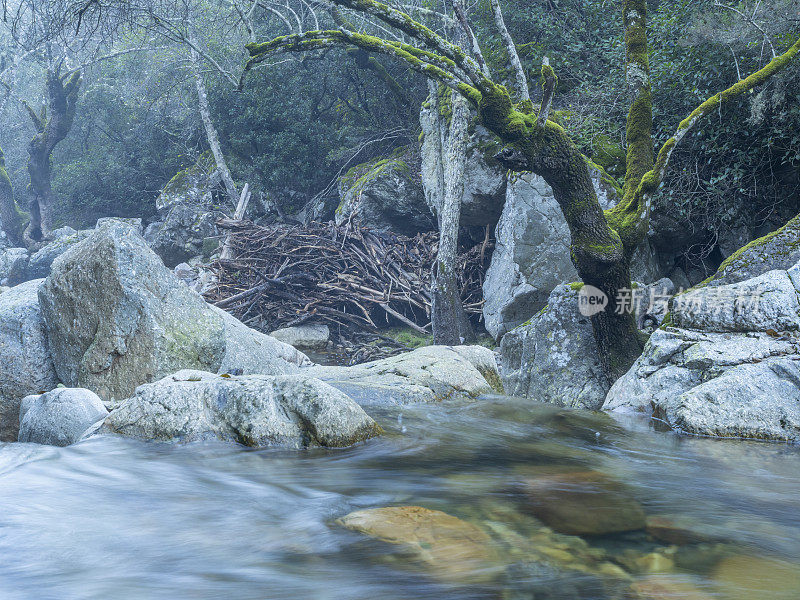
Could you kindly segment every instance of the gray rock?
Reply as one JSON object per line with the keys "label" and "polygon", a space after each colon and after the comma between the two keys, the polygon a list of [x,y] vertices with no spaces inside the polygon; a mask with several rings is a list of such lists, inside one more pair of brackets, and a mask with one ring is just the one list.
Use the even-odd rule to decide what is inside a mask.
{"label": "gray rock", "polygon": [[93,431],[95,425],[99,426],[109,413],[99,397],[88,389],[58,388],[41,395],[25,397],[22,401],[19,418],[20,427],[19,434],[19,441],[58,446],[66,446],[78,442]]}
{"label": "gray rock", "polygon": [[[496,245],[483,285],[485,302],[483,312],[486,329],[496,339],[500,339],[504,334],[527,320],[546,305],[551,291],[558,285],[580,279],[570,257],[570,236],[567,224],[550,187],[540,176],[525,174],[514,178],[508,185],[504,208],[496,229]],[[632,269],[633,278],[648,283],[659,278],[659,268],[649,244],[646,240],[635,253]],[[616,202],[616,192],[603,182],[599,171],[593,169],[592,176],[598,200],[604,209],[612,208]]]}
{"label": "gray rock", "polygon": [[[502,146],[491,133],[480,125],[475,128],[469,142],[464,170],[461,221],[462,226],[495,226],[500,217],[505,202],[507,181],[506,172],[493,157]],[[444,173],[449,171],[448,166],[442,163],[441,143],[446,143],[449,124],[444,120],[440,119],[436,108],[427,103],[420,112],[420,122],[423,134],[421,150],[422,161],[421,176],[426,201],[432,212],[438,215],[442,203],[441,182]]]}
{"label": "gray rock", "polygon": [[674,297],[671,313],[674,324],[679,327],[720,332],[765,331],[769,329],[783,331],[800,329],[800,305],[794,284],[786,271],[773,270],[748,280],[727,285],[707,286],[689,291]]}
{"label": "gray rock", "polygon": [[223,320],[200,296],[180,283],[149,248],[135,229],[121,222],[109,222],[55,260],[51,274],[38,292],[56,371],[67,386],[88,388],[105,399],[130,397],[138,385],[158,379],[183,368],[194,368],[217,371],[222,363],[226,349]]}
{"label": "gray rock", "polygon": [[723,285],[745,281],[772,270],[787,270],[800,261],[800,214],[779,229],[765,236],[755,240],[731,254],[723,263],[715,274],[707,281],[708,285]]}
{"label": "gray rock", "polygon": [[502,368],[501,373],[506,393],[562,406],[589,409],[599,409],[602,405],[610,386],[600,360],[590,320],[578,312],[578,286],[560,285],[551,292],[547,305],[528,322],[506,334],[501,341]]}
{"label": "gray rock", "polygon": [[13,286],[23,282],[26,280],[28,264],[30,256],[26,248],[10,248],[0,251],[0,284]]}
{"label": "gray rock", "polygon": [[248,327],[231,315],[216,307],[210,307],[222,320],[224,329],[225,353],[217,372],[231,374],[259,374],[274,375],[298,373],[298,367],[305,367],[313,364],[307,356],[290,345]]}
{"label": "gray rock", "polygon": [[160,215],[164,216],[175,206],[184,205],[196,207],[209,208],[213,205],[213,191],[218,187],[220,179],[211,153],[207,152],[201,155],[195,164],[177,173],[167,184],[161,192],[156,201],[156,208]]}
{"label": "gray rock", "polygon": [[297,348],[312,350],[320,350],[325,348],[330,338],[330,331],[327,325],[323,324],[312,323],[297,326],[284,328],[271,332],[270,335],[276,339]]}
{"label": "gray rock", "polygon": [[645,347],[643,354],[628,372],[613,385],[603,406],[604,411],[651,413],[662,422],[679,431],[702,435],[800,441],[800,361],[797,338],[788,335],[777,338],[767,333],[720,333],[697,331],[669,327],[654,332]]}
{"label": "gray rock", "polygon": [[344,392],[362,405],[402,404],[416,402],[433,402],[453,398],[474,398],[483,395],[503,391],[492,350],[478,346],[428,346],[401,355],[349,367],[325,366],[315,366],[305,370],[304,375],[319,378]]}
{"label": "gray rock", "polygon": [[151,248],[161,257],[165,264],[172,267],[204,253],[205,245],[205,240],[219,236],[219,232],[215,222],[222,214],[205,207],[186,204],[171,205],[161,221],[151,224],[146,230],[144,236]]}
{"label": "gray rock", "polygon": [[142,220],[141,218],[134,218],[112,217],[101,217],[96,223],[96,229],[100,228],[105,224],[112,221],[119,221],[127,224],[131,226],[142,236],[144,230]]}
{"label": "gray rock", "polygon": [[31,394],[38,394],[51,390],[59,383],[50,353],[48,341],[44,329],[37,293],[44,280],[25,282],[0,295],[0,441],[17,441],[21,399]]}
{"label": "gray rock", "polygon": [[70,248],[90,235],[93,230],[87,230],[77,231],[69,227],[65,227],[53,232],[55,239],[44,246],[32,255],[26,269],[26,279],[38,279],[47,277],[56,258],[66,252]]}
{"label": "gray rock", "polygon": [[318,380],[301,376],[268,376],[256,375],[227,378],[200,371],[184,370],[154,383],[139,387],[134,397],[125,401],[108,416],[103,431],[149,440],[186,442],[211,438],[237,442],[250,446],[285,446],[299,448],[311,446],[345,447],[380,434],[380,428],[359,406],[344,394]]}
{"label": "gray rock", "polygon": [[422,231],[430,231],[436,229],[436,224],[432,214],[425,204],[422,188],[413,170],[414,165],[408,163],[412,157],[403,155],[397,157],[370,162],[355,166],[340,180],[338,185],[340,204],[335,213],[335,221],[339,226],[351,219],[361,224],[376,230],[412,235]]}
{"label": "gray rock", "polygon": [[675,284],[668,278],[663,278],[649,285],[636,287],[632,294],[636,322],[639,329],[653,328],[662,325],[669,308],[669,301],[674,295],[676,291]]}

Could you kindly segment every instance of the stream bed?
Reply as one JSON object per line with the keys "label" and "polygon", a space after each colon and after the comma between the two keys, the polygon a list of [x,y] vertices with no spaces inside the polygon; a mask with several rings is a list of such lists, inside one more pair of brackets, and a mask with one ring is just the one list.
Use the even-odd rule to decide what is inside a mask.
{"label": "stream bed", "polygon": [[[10,600],[167,598],[216,599],[536,599],[669,598],[738,600],[800,598],[800,447],[777,444],[692,438],[654,431],[642,422],[620,423],[605,415],[567,410],[504,396],[477,400],[397,407],[364,407],[386,429],[386,435],[353,448],[338,450],[252,450],[217,442],[171,445],[100,436],[68,448],[20,444],[0,444],[0,598]],[[398,521],[397,531],[370,536],[346,527],[338,520],[355,511],[407,506],[422,507],[434,519],[451,519],[427,533]]]}

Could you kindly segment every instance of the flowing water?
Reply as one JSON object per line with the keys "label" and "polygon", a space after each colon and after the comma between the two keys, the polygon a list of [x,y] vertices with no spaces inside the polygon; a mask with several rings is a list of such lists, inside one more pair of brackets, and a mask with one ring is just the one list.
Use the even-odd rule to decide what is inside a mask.
{"label": "flowing water", "polygon": [[[652,431],[640,423],[622,425],[603,415],[564,410],[499,396],[475,401],[367,410],[386,428],[386,436],[344,450],[250,450],[220,443],[168,445],[99,436],[65,449],[19,443],[0,446],[0,599],[236,598],[241,599],[578,598],[645,598],[800,599],[800,448],[785,445],[690,438]],[[390,544],[345,528],[336,520],[357,510],[411,505],[448,513],[473,534],[448,546],[448,527],[427,532],[407,528]],[[648,529],[573,534],[577,522],[590,527],[642,519],[642,508],[650,519]]]}

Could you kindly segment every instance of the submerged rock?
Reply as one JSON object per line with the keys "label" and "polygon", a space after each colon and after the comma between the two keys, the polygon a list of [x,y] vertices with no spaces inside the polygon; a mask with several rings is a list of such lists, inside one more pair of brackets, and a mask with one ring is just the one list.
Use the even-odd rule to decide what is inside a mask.
{"label": "submerged rock", "polygon": [[45,394],[25,397],[21,404],[19,420],[20,424],[19,441],[58,446],[67,446],[79,441],[92,432],[93,425],[99,426],[109,413],[97,395],[87,389],[57,388]]}
{"label": "submerged rock", "polygon": [[687,580],[686,576],[669,576],[663,575],[651,575],[632,583],[625,597],[630,600],[712,600],[715,596],[700,589]]}
{"label": "submerged rock", "polygon": [[297,326],[284,328],[271,332],[271,336],[279,340],[296,348],[314,350],[321,350],[326,347],[330,337],[330,331],[328,326],[324,324],[305,324]]}
{"label": "submerged rock", "polygon": [[586,471],[544,475],[524,480],[523,487],[526,498],[525,506],[531,513],[558,532],[573,535],[600,535],[645,529],[645,514],[641,505],[625,491],[620,484],[595,471]]}
{"label": "submerged rock", "polygon": [[506,334],[501,342],[502,378],[506,393],[567,407],[593,409],[601,407],[610,387],[610,383],[601,364],[590,320],[578,312],[578,285],[560,285],[552,291],[546,307],[524,324]]}
{"label": "submerged rock", "polygon": [[683,432],[704,435],[769,439],[793,441],[800,440],[800,337],[798,333],[800,310],[796,291],[786,271],[771,271],[753,279],[729,285],[709,286],[675,297],[671,320],[683,327],[666,327],[656,331],[650,338],[641,356],[627,373],[613,385],[603,406],[603,410],[651,413],[668,426]]}
{"label": "submerged rock", "polygon": [[378,435],[381,429],[359,406],[344,394],[316,379],[300,376],[274,376],[254,375],[233,377],[192,370],[184,370],[154,383],[140,386],[133,397],[125,401],[110,413],[103,427],[104,431],[146,440],[186,442],[214,438],[255,447],[282,446],[301,448],[312,446],[345,447]]}
{"label": "submerged rock", "polygon": [[0,295],[0,441],[16,441],[19,429],[20,401],[29,394],[40,394],[51,390],[59,383],[53,363],[39,305],[38,292],[43,283],[43,279],[24,283],[12,288]]}
{"label": "submerged rock", "polygon": [[307,375],[320,378],[346,393],[361,404],[400,404],[412,402],[432,402],[459,397],[474,398],[480,395],[502,391],[493,352],[486,348],[478,346],[429,346],[396,356],[350,367],[315,366],[305,371]]}
{"label": "submerged rock", "polygon": [[714,578],[722,590],[730,600],[753,600],[757,598],[775,600],[796,600],[800,595],[800,564],[794,564],[779,560],[747,555],[737,555],[722,560],[713,573]]}
{"label": "submerged rock", "polygon": [[359,510],[339,519],[337,523],[348,529],[359,532],[381,541],[402,546],[403,554],[408,556],[409,561],[428,570],[435,576],[446,581],[465,582],[485,581],[493,575],[492,562],[491,538],[482,530],[475,525],[443,512],[416,506],[401,506]]}

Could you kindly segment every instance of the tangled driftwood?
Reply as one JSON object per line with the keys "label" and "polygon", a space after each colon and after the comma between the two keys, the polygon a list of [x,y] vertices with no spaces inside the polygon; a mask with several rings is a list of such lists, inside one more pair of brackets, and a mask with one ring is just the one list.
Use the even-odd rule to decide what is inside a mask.
{"label": "tangled driftwood", "polygon": [[[234,314],[247,324],[265,330],[298,325],[311,320],[327,323],[338,338],[353,344],[353,340],[365,337],[382,338],[378,331],[386,325],[402,323],[424,333],[430,332],[430,276],[437,249],[438,237],[436,233],[419,234],[413,238],[376,232],[350,225],[341,227],[332,224],[258,226],[246,221],[223,220],[217,224],[229,233],[228,240],[233,258],[217,260],[212,266],[218,280],[216,286],[206,294],[207,299]],[[481,288],[489,243],[488,239],[458,257],[464,305],[468,313],[479,318],[483,301]]]}

